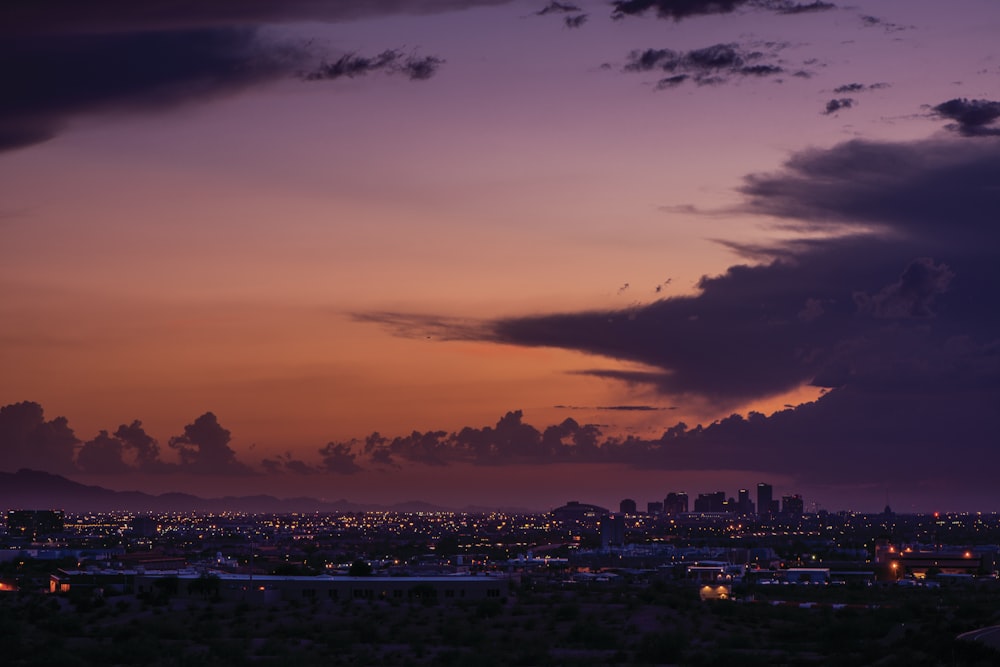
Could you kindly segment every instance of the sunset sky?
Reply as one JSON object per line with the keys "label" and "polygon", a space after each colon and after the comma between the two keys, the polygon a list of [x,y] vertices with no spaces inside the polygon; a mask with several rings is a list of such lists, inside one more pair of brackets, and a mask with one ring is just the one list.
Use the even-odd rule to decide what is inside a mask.
{"label": "sunset sky", "polygon": [[217,0],[203,3],[41,0],[0,9],[0,407],[0,470],[41,469],[120,490],[300,495],[383,504],[418,499],[449,506],[518,506],[545,511],[572,498],[614,507],[627,496],[644,505],[676,489],[696,494],[773,482],[777,496],[801,492],[810,508],[915,511],[1000,509],[996,488],[1000,384],[1000,4],[996,0],[716,1]]}

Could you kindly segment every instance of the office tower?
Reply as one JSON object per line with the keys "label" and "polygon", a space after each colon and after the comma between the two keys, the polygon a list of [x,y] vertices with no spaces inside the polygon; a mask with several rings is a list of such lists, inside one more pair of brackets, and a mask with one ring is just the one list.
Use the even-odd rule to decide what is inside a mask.
{"label": "office tower", "polygon": [[782,497],[782,502],[781,513],[787,516],[801,516],[804,511],[804,502],[802,497],[799,493],[794,495]]}
{"label": "office tower", "polygon": [[694,507],[694,512],[721,512],[726,511],[726,501],[725,492],[720,491],[712,493],[707,493],[699,494],[695,500]]}
{"label": "office tower", "polygon": [[625,514],[636,514],[637,510],[637,505],[635,500],[626,498],[628,499],[623,499],[620,503],[620,513]]}
{"label": "office tower", "polygon": [[663,513],[664,508],[662,502],[656,501],[651,501],[647,503],[647,514],[652,515],[658,515]]}
{"label": "office tower", "polygon": [[772,485],[761,482],[757,486],[757,506],[758,516],[764,517],[770,514],[772,510],[773,489]]}
{"label": "office tower", "polygon": [[619,547],[624,546],[625,538],[625,526],[624,515],[620,514],[615,514],[601,518],[600,525],[602,544],[603,548]]}
{"label": "office tower", "polygon": [[749,491],[748,489],[740,489],[738,492],[738,498],[736,511],[741,515],[745,516],[754,514],[754,505],[750,498]]}
{"label": "office tower", "polygon": [[689,503],[687,494],[684,492],[669,492],[666,497],[663,503],[663,511],[669,515],[677,515],[689,511]]}

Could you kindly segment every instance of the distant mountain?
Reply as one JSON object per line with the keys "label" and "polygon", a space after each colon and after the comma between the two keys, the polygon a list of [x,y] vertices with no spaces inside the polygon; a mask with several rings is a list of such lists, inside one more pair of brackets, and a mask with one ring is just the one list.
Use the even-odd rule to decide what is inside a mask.
{"label": "distant mountain", "polygon": [[283,499],[268,495],[230,496],[219,498],[206,498],[184,493],[167,493],[156,495],[135,491],[120,492],[100,487],[81,484],[61,476],[34,470],[22,469],[14,473],[0,473],[0,509],[59,509],[69,512],[131,511],[138,512],[242,511],[256,513],[363,511],[369,510],[378,511],[413,512],[452,511],[447,508],[417,501],[413,501],[386,506],[357,504],[343,499],[330,502],[307,497]]}

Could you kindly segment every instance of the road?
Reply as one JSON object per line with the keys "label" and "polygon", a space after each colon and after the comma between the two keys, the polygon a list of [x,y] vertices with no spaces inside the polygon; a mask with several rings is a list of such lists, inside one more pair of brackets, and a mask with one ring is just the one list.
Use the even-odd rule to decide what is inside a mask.
{"label": "road", "polygon": [[995,649],[1000,650],[1000,626],[991,626],[964,633],[959,635],[958,639],[981,642]]}

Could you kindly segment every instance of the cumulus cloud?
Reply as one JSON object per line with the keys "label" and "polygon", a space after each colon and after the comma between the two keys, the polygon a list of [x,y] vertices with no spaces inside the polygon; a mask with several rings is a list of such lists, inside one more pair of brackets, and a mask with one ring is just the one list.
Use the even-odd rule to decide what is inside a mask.
{"label": "cumulus cloud", "polygon": [[199,417],[192,423],[185,426],[183,435],[172,437],[167,444],[178,451],[181,462],[180,469],[189,472],[208,474],[245,474],[251,470],[237,460],[235,451],[229,446],[231,433],[220,425],[216,416],[210,411]]}
{"label": "cumulus cloud", "polygon": [[74,460],[75,451],[80,442],[69,427],[66,418],[60,417],[46,421],[41,404],[25,401],[0,407],[0,463],[6,471],[15,471],[21,468],[29,468],[59,473],[72,471],[75,467]]}
{"label": "cumulus cloud", "polygon": [[1000,106],[1000,102],[989,100],[971,100],[963,98],[956,98],[937,105],[932,108],[933,113],[938,116],[956,122],[947,126],[951,130],[967,137],[984,136],[1000,136]]}
{"label": "cumulus cloud", "polygon": [[331,442],[319,451],[322,458],[321,468],[328,472],[347,475],[358,472],[362,469],[355,461],[357,456],[350,443],[337,443]]}
{"label": "cumulus cloud", "polygon": [[84,472],[99,474],[117,474],[126,472],[130,469],[123,459],[124,447],[121,440],[109,434],[106,430],[102,430],[95,438],[85,443],[78,453],[77,464]]}
{"label": "cumulus cloud", "polygon": [[147,471],[152,471],[164,465],[159,459],[160,452],[159,445],[153,437],[146,433],[140,420],[134,420],[130,425],[121,424],[113,435],[122,442],[124,450],[131,451],[137,469]]}

